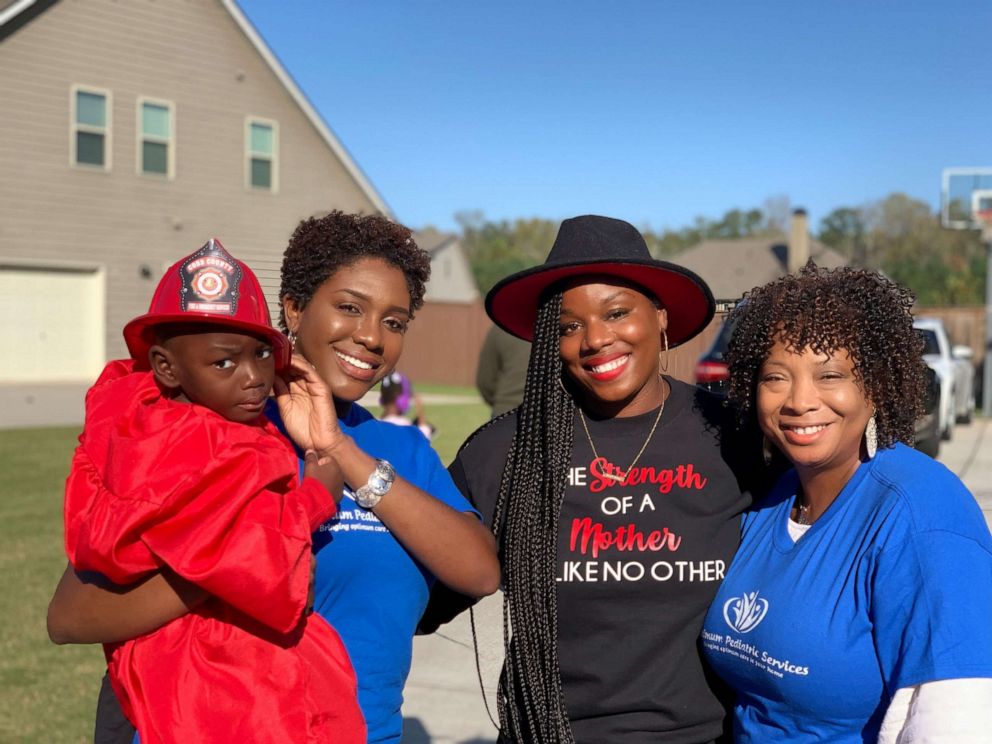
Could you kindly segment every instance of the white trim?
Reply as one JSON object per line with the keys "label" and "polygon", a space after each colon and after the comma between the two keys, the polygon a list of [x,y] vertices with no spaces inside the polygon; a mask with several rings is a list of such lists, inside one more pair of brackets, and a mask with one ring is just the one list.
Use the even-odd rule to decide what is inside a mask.
{"label": "white trim", "polygon": [[345,149],[301,90],[237,5],[235,0],[221,0],[221,5],[226,9],[284,87],[343,165],[378,211],[391,218],[395,217],[392,211]]}
{"label": "white trim", "polygon": [[[279,126],[278,121],[249,114],[245,116],[244,137],[244,149],[245,187],[251,191],[260,191],[274,193],[278,193],[279,189]],[[254,123],[272,129],[272,153],[257,153],[251,149],[251,128]],[[271,182],[268,188],[254,185],[251,181],[251,163],[254,158],[261,159],[268,156],[271,160]]]}
{"label": "white trim", "polygon": [[0,13],[0,27],[25,10],[26,10],[35,4],[36,0],[19,0]]}
{"label": "white trim", "polygon": [[[112,168],[112,146],[113,98],[111,90],[98,87],[73,83],[70,87],[69,163],[71,167],[84,170],[110,172]],[[106,109],[105,113],[106,123],[102,129],[91,125],[81,125],[76,122],[77,108],[77,95],[81,92],[104,96]],[[77,130],[104,135],[104,165],[97,165],[77,162],[76,141]]]}
{"label": "white trim", "polygon": [[[147,177],[171,180],[175,179],[176,122],[175,104],[173,101],[143,96],[138,96],[136,100],[135,141],[135,170],[138,175]],[[167,108],[169,117],[169,137],[165,139],[155,136],[146,136],[143,130],[143,108],[144,104]],[[167,173],[146,172],[143,168],[143,144],[146,140],[155,143],[167,145]]]}
{"label": "white trim", "polygon": [[108,266],[103,263],[57,259],[22,258],[17,256],[0,258],[0,269],[29,270],[65,271],[74,273],[97,272],[106,272]]}

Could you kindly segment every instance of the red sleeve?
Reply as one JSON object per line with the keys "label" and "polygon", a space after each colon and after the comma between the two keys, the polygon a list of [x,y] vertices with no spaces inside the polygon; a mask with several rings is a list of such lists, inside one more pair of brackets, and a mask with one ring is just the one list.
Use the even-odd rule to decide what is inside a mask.
{"label": "red sleeve", "polygon": [[66,555],[76,571],[88,571],[100,573],[113,583],[121,585],[129,584],[158,569],[159,564],[139,538],[141,525],[150,515],[154,516],[156,505],[145,501],[119,498],[105,486],[104,481],[85,446],[81,445],[75,451],[65,490],[64,513],[64,534]]}
{"label": "red sleeve", "polygon": [[164,564],[218,598],[279,632],[288,632],[298,623],[304,609],[309,589],[312,530],[335,512],[333,499],[319,482],[307,477],[298,488],[284,491],[281,483],[267,483],[260,489],[252,471],[259,454],[243,449],[220,465],[209,468],[198,485],[195,496],[166,518],[158,520],[143,532],[142,541]]}
{"label": "red sleeve", "polygon": [[77,449],[66,490],[66,548],[75,568],[99,571],[116,583],[129,583],[164,564],[228,604],[282,633],[292,629],[300,618],[308,595],[312,530],[336,511],[333,499],[319,482],[308,478],[299,484],[296,457],[282,439],[259,428],[220,421],[187,408],[177,417],[134,419],[131,428],[118,428],[105,447],[91,452],[91,441]]}

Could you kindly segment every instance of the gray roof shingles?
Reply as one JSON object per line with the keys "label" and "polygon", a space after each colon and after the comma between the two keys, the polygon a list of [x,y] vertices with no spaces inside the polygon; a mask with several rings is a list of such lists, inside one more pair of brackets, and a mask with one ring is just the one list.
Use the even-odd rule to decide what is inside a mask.
{"label": "gray roof shingles", "polygon": [[[786,273],[788,248],[786,236],[774,234],[757,237],[705,240],[675,256],[674,262],[699,274],[709,285],[716,299],[731,301],[739,299],[745,291],[772,281]],[[848,263],[840,253],[811,238],[810,243],[811,258],[821,267],[835,268]]]}

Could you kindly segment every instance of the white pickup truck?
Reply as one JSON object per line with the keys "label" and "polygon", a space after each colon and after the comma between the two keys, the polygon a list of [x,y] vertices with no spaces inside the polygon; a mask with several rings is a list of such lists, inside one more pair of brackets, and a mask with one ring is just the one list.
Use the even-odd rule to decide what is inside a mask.
{"label": "white pickup truck", "polygon": [[926,363],[936,372],[940,386],[939,415],[941,437],[946,440],[950,439],[956,422],[966,423],[970,421],[975,407],[974,369],[971,363],[972,350],[966,346],[952,346],[942,321],[937,318],[919,317],[914,320],[914,326],[922,335],[924,342],[923,356]]}

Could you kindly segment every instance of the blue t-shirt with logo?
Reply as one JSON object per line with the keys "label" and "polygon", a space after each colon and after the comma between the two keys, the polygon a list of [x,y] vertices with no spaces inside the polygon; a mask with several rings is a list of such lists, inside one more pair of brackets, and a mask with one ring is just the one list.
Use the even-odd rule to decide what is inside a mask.
{"label": "blue t-shirt with logo", "polygon": [[926,456],[900,444],[862,464],[827,511],[794,543],[788,533],[788,518],[800,483],[794,470],[786,473],[768,497],[744,517],[741,546],[707,615],[701,639],[706,660],[735,691],[734,742],[874,742],[890,699],[898,689],[941,679],[992,676],[992,540],[978,504],[955,475]]}
{"label": "blue t-shirt with logo", "polygon": [[[369,743],[399,742],[402,729],[402,692],[411,664],[413,635],[426,606],[434,577],[409,554],[372,512],[358,507],[347,488],[335,515],[314,532],[313,542],[317,560],[314,609],[337,630],[349,654],[357,676],[359,703],[367,722]],[[437,454],[417,427],[404,427],[380,421],[355,403],[339,425],[369,455],[389,461],[398,475],[459,512],[477,513],[456,488]],[[265,410],[270,419],[280,425],[277,408],[273,404]]]}

